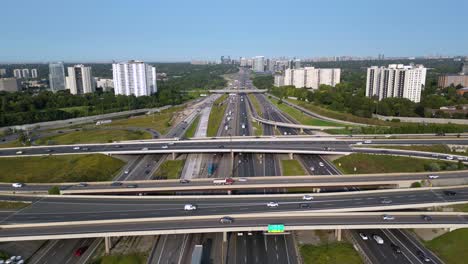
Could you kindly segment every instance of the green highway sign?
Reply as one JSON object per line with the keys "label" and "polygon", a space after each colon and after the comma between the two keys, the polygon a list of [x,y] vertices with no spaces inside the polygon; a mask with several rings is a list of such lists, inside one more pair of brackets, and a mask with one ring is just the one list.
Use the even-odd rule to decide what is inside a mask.
{"label": "green highway sign", "polygon": [[284,224],[269,224],[268,227],[268,232],[271,233],[279,233],[284,232]]}

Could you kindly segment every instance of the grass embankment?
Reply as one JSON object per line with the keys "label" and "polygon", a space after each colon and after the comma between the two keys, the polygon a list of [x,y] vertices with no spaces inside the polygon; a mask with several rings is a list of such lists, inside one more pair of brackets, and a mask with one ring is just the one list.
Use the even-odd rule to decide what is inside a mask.
{"label": "grass embankment", "polygon": [[468,202],[467,204],[463,204],[451,205],[450,207],[454,209],[454,211],[461,212],[468,212]]}
{"label": "grass embankment", "polygon": [[23,202],[5,201],[0,201],[0,209],[13,209],[11,210],[17,209],[21,209],[26,207],[30,205],[32,203],[27,202]]}
{"label": "grass embankment", "polygon": [[164,110],[158,113],[147,115],[138,116],[122,119],[116,120],[109,124],[102,125],[108,127],[121,127],[125,128],[129,127],[134,128],[153,129],[157,131],[162,135],[167,133],[172,125],[171,121],[175,117],[176,113],[184,109],[184,106],[179,106],[177,107],[173,107]]}
{"label": "grass embankment", "polygon": [[112,180],[113,176],[119,171],[124,164],[123,161],[105,155],[97,154],[92,154],[88,155],[72,155],[60,156],[34,157],[0,158],[0,168],[2,168],[2,172],[0,175],[0,182],[14,182],[37,183],[69,182],[92,181],[105,181]]}
{"label": "grass embankment", "polygon": [[196,130],[197,130],[200,119],[200,115],[198,115],[194,120],[186,131],[184,135],[184,137],[189,138],[191,138],[195,136]]}
{"label": "grass embankment", "polygon": [[282,171],[282,175],[285,176],[294,176],[307,175],[307,174],[304,169],[299,162],[300,161],[294,160],[281,160]]}
{"label": "grass embankment", "polygon": [[356,251],[350,243],[336,242],[337,243],[324,244],[316,246],[317,245],[304,245],[300,246],[300,252],[304,261],[304,264],[344,264],[342,263],[351,264],[359,264],[363,263],[360,257]]}
{"label": "grass embankment", "polygon": [[[408,157],[384,155],[378,155],[354,153],[350,155],[342,157],[332,162],[345,174],[364,173],[376,173],[411,172],[418,172],[431,171],[431,167],[433,164],[437,164],[441,170],[446,170],[457,169],[457,163],[452,163],[427,159],[423,159]],[[356,166],[356,171],[353,170]]]}
{"label": "grass embankment", "polygon": [[251,122],[252,124],[255,136],[262,136],[263,134],[263,125],[260,124],[254,121]]}
{"label": "grass embankment", "polygon": [[118,255],[114,255],[104,256],[102,257],[98,260],[92,263],[95,264],[142,264],[146,263],[147,257],[145,254],[141,253],[131,253],[133,254]]}
{"label": "grass embankment", "polygon": [[151,134],[145,131],[135,131],[120,129],[83,129],[83,130],[46,137],[36,140],[36,144],[44,145],[65,144],[93,143],[106,143],[116,141],[129,140],[148,139],[152,138]]}
{"label": "grass embankment", "polygon": [[465,249],[468,244],[468,229],[464,229],[458,229],[440,236],[432,240],[424,243],[425,245],[440,257],[445,263],[450,264],[462,264],[467,263],[468,255],[468,250]]}
{"label": "grass embankment", "polygon": [[258,101],[254,94],[249,94],[248,96],[250,101],[252,104],[258,116],[263,117],[263,114],[262,109],[259,102]]}
{"label": "grass embankment", "polygon": [[226,110],[228,104],[224,101],[228,98],[228,94],[224,94],[214,102],[210,112],[208,124],[207,135],[209,137],[213,137],[217,135],[220,126],[223,120],[224,114]]}
{"label": "grass embankment", "polygon": [[18,147],[22,147],[26,146],[24,145],[20,142],[17,140],[14,141],[2,144],[0,144],[0,148],[12,148]]}
{"label": "grass embankment", "polygon": [[279,109],[293,118],[301,124],[305,125],[314,126],[337,126],[342,127],[343,125],[338,123],[322,120],[315,118],[311,117],[308,115],[298,110],[283,103],[278,104],[278,100],[277,100],[273,98],[269,98],[270,101],[276,105]]}
{"label": "grass embankment", "polygon": [[389,149],[410,150],[420,151],[431,152],[441,153],[457,155],[461,155],[468,156],[468,154],[465,150],[465,152],[454,152],[446,145],[439,144],[437,145],[423,145],[399,146],[393,145],[389,146],[383,145],[372,146],[370,147]]}
{"label": "grass embankment", "polygon": [[160,166],[157,171],[153,174],[153,178],[158,179],[176,179],[180,178],[181,173],[185,163],[185,160],[165,160]]}

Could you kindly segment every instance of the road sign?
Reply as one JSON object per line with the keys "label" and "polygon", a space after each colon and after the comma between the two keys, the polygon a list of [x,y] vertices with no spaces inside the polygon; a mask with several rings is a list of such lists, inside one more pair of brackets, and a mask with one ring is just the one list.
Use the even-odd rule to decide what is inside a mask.
{"label": "road sign", "polygon": [[269,224],[268,227],[268,232],[271,233],[279,233],[284,232],[284,224]]}

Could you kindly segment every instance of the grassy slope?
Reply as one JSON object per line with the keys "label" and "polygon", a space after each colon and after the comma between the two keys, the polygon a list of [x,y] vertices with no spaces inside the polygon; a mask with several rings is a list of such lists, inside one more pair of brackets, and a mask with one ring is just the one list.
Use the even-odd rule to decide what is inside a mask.
{"label": "grassy slope", "polygon": [[9,148],[20,147],[24,147],[24,145],[22,144],[17,140],[14,141],[2,144],[0,144],[0,148]]}
{"label": "grassy slope", "polygon": [[268,99],[273,103],[282,111],[286,113],[290,116],[296,120],[301,124],[313,126],[343,126],[342,124],[334,123],[335,122],[326,121],[310,117],[309,115],[304,114],[300,111],[296,109],[285,104],[278,104],[278,100],[271,98]]}
{"label": "grassy slope", "polygon": [[[438,163],[443,167],[447,166],[448,162],[435,161],[433,160],[397,156],[381,155],[376,155],[355,153],[347,156],[342,157],[334,161],[334,163],[344,174],[363,173],[380,173],[403,172],[425,172],[425,165],[432,163]],[[355,173],[353,169],[355,167],[358,169]],[[340,162],[342,166],[338,166]]]}
{"label": "grassy slope", "polygon": [[104,125],[110,127],[129,127],[148,128],[153,129],[157,131],[162,134],[166,134],[170,128],[172,124],[170,123],[174,115],[179,111],[184,109],[183,105],[178,107],[172,107],[155,114],[139,116],[134,117],[125,119],[116,120],[109,124]]}
{"label": "grassy slope", "polygon": [[281,160],[282,170],[284,176],[292,176],[305,175],[307,174],[304,170],[299,161],[295,160]]}
{"label": "grassy slope", "polygon": [[208,124],[207,136],[212,137],[216,136],[223,119],[225,111],[227,107],[227,102],[223,102],[227,99],[228,95],[224,94],[214,102],[210,113]]}
{"label": "grassy slope", "polygon": [[145,254],[141,253],[133,253],[131,254],[119,255],[115,255],[103,256],[100,260],[95,262],[95,264],[142,264],[146,263],[146,259],[147,257]]}
{"label": "grassy slope", "polygon": [[158,178],[174,179],[178,179],[179,178],[185,163],[185,160],[165,160],[167,161],[163,162],[156,172],[154,173],[153,177]]}
{"label": "grassy slope", "polygon": [[69,133],[62,134],[56,135],[49,137],[42,138],[36,141],[37,144],[45,145],[48,144],[67,144],[90,143],[104,143],[116,141],[127,140],[147,139],[151,139],[152,137],[150,133],[143,131],[132,131],[121,129],[83,129],[85,130],[76,131]]}
{"label": "grassy slope", "polygon": [[194,137],[195,134],[200,120],[200,116],[197,116],[195,120],[194,120],[190,126],[186,131],[183,137],[190,138]]}
{"label": "grassy slope", "polygon": [[304,264],[358,264],[363,263],[360,257],[353,247],[350,243],[332,243],[328,244],[324,244],[316,246],[312,245],[304,245],[300,246],[300,252],[304,260]]}
{"label": "grassy slope", "polygon": [[111,180],[116,172],[124,165],[123,161],[105,155],[97,154],[89,155],[73,155],[59,156],[37,157],[1,158],[0,165],[2,172],[0,175],[0,182],[31,182],[40,183],[63,182],[98,181],[102,181]]}
{"label": "grassy slope", "polygon": [[262,136],[263,134],[263,126],[260,124],[254,121],[251,122],[252,124],[255,135],[256,136]]}
{"label": "grassy slope", "polygon": [[262,109],[259,102],[258,101],[254,94],[249,94],[248,97],[249,95],[249,100],[251,101],[254,108],[258,116],[262,117],[263,115],[263,113],[261,109]]}
{"label": "grassy slope", "polygon": [[450,264],[462,264],[467,263],[468,255],[467,244],[468,246],[468,229],[459,229],[445,234],[425,243],[427,247],[428,247],[440,257],[445,263]]}
{"label": "grassy slope", "polygon": [[429,152],[433,152],[450,154],[457,155],[463,155],[468,156],[468,153],[458,152],[452,152],[448,146],[439,144],[440,145],[421,145],[401,146],[395,146],[397,145],[391,146],[387,146],[383,145],[377,146],[373,146],[371,147],[382,148],[394,149],[409,150],[424,151]]}
{"label": "grassy slope", "polygon": [[22,202],[4,201],[0,201],[0,209],[21,209],[26,207],[30,205],[32,204],[28,202]]}

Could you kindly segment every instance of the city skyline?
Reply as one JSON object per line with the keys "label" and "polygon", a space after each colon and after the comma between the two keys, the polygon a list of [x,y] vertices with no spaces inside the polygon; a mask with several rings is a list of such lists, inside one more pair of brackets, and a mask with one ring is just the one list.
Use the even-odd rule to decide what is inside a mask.
{"label": "city skyline", "polygon": [[[468,37],[463,35],[463,17],[455,15],[453,10],[464,10],[468,5],[465,1],[452,0],[443,5],[428,5],[421,1],[406,2],[404,10],[400,8],[402,1],[395,0],[393,5],[384,6],[366,0],[350,3],[338,0],[326,3],[310,3],[300,0],[294,5],[284,6],[275,1],[260,3],[249,3],[245,1],[220,5],[213,1],[174,3],[155,3],[145,0],[134,2],[112,1],[112,9],[105,9],[111,5],[110,1],[93,2],[86,0],[76,3],[65,3],[55,0],[37,2],[27,1],[26,7],[8,3],[4,3],[5,14],[0,20],[9,26],[9,32],[0,45],[0,50],[9,52],[0,53],[0,62],[93,61],[104,61],[136,59],[147,61],[189,61],[193,59],[203,59],[218,60],[221,55],[229,55],[233,58],[261,56],[270,57],[284,56],[293,57],[340,56],[376,56],[383,53],[387,56],[467,55]],[[123,21],[121,17],[137,18],[133,22]],[[253,26],[253,17],[261,22]],[[41,28],[47,28],[47,34],[42,34]],[[36,27],[26,27],[25,24],[34,24]],[[81,18],[86,13],[86,21]]]}

